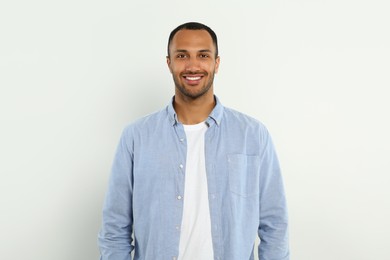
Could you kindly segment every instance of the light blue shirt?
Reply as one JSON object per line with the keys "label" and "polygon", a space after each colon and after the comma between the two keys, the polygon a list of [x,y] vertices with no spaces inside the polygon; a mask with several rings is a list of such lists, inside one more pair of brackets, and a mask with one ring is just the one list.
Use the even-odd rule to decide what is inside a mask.
{"label": "light blue shirt", "polygon": [[[186,138],[183,126],[178,120],[172,102],[165,109],[145,117],[129,125],[123,131],[114,160],[103,211],[103,224],[98,238],[102,260],[131,260],[130,253],[134,250],[134,260],[175,260],[179,254],[180,228],[182,221],[184,187],[185,189]],[[261,260],[289,260],[288,231],[288,222],[285,195],[279,165],[271,139],[267,130],[260,122],[241,113],[223,106],[216,97],[216,105],[206,121],[208,128],[205,135],[205,158],[210,210],[211,228],[214,256],[215,260],[249,260],[254,258],[253,253],[256,234],[260,236],[259,256]]]}

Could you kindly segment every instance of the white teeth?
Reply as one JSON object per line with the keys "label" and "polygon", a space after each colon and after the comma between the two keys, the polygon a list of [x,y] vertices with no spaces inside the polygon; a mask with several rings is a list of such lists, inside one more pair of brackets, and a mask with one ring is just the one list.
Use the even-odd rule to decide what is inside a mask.
{"label": "white teeth", "polygon": [[187,75],[186,79],[189,80],[193,81],[198,80],[202,79],[200,78],[202,77],[188,77]]}

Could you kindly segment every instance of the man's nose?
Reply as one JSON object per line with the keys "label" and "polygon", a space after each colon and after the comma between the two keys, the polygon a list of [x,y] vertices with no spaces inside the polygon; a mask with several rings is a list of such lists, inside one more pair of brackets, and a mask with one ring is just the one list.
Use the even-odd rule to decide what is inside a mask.
{"label": "man's nose", "polygon": [[198,59],[196,58],[198,57],[190,57],[187,62],[186,65],[186,71],[193,72],[199,71],[200,69],[200,63]]}

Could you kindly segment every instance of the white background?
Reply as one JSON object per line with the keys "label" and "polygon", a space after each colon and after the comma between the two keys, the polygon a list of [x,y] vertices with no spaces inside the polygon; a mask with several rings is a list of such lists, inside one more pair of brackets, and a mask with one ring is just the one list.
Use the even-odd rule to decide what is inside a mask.
{"label": "white background", "polygon": [[2,1],[0,5],[0,207],[0,259],[67,260],[99,259],[96,238],[100,226],[102,205],[114,151],[123,127],[135,119],[164,107],[173,94],[173,83],[165,62],[167,37],[173,28],[186,21],[200,21],[214,29],[219,37],[221,64],[214,90],[224,104],[264,121],[272,134],[282,165],[290,212],[291,260],[389,260],[390,226],[390,121],[390,78],[390,5],[388,1],[331,0],[315,1],[294,0],[288,1],[154,1],[107,1],[76,0],[65,1],[16,1]]}

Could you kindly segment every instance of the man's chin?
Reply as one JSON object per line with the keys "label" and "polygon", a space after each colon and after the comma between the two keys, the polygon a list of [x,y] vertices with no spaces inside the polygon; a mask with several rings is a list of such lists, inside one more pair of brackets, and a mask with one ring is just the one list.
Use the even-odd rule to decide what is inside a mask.
{"label": "man's chin", "polygon": [[203,96],[209,92],[211,88],[211,86],[200,86],[199,84],[194,86],[192,85],[183,84],[181,85],[176,85],[177,90],[184,96],[191,99],[197,99]]}
{"label": "man's chin", "polygon": [[203,96],[208,92],[206,91],[181,91],[182,94],[188,98],[189,98],[194,100],[199,98]]}

